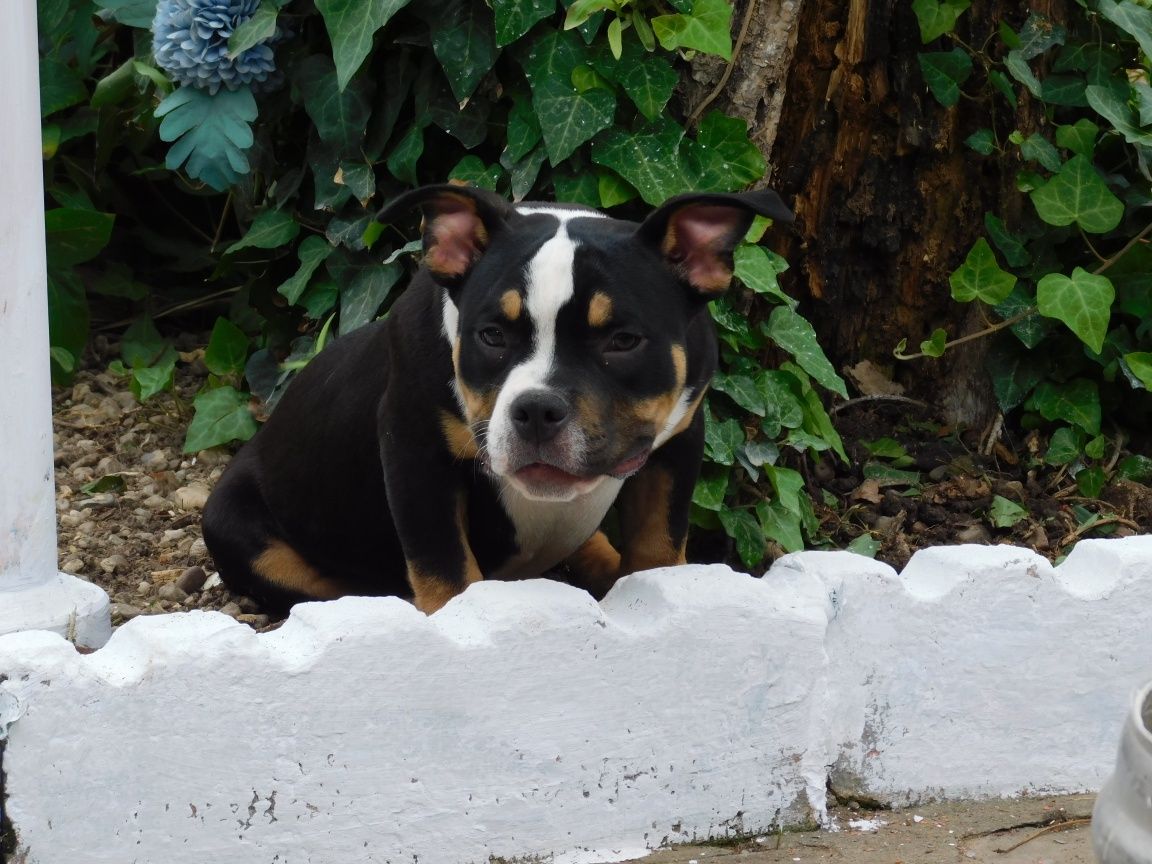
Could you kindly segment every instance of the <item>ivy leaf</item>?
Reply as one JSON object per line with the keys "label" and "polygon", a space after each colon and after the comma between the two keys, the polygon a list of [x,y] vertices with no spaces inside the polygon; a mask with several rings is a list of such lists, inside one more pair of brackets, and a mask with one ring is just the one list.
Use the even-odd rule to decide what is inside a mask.
{"label": "ivy leaf", "polygon": [[797,306],[797,301],[786,294],[779,285],[777,277],[788,268],[787,261],[777,254],[762,247],[750,244],[742,244],[734,251],[735,274],[745,286],[757,294],[766,295],[793,308]]}
{"label": "ivy leaf", "polygon": [[705,434],[706,454],[712,462],[722,465],[731,466],[735,461],[735,452],[745,444],[745,436],[740,423],[731,418],[721,421],[715,420],[710,411],[705,411]]}
{"label": "ivy leaf", "polygon": [[419,185],[416,169],[417,163],[424,150],[423,127],[419,124],[414,123],[395,147],[387,159],[387,165],[391,173],[398,179],[412,186]]}
{"label": "ivy leaf", "polygon": [[788,306],[778,306],[771,312],[765,333],[779,346],[790,353],[802,369],[823,386],[847,399],[846,386],[820,347],[811,324]]}
{"label": "ivy leaf", "polygon": [[738,405],[745,410],[759,417],[764,417],[766,409],[764,393],[753,378],[747,375],[731,375],[720,373],[714,377],[712,384],[713,389],[728,396]]}
{"label": "ivy leaf", "polygon": [[614,172],[607,170],[597,172],[598,180],[598,187],[600,206],[606,208],[616,206],[636,198],[638,194],[634,188]]}
{"label": "ivy leaf", "polygon": [[278,11],[276,5],[270,0],[262,0],[251,17],[237,26],[230,37],[228,43],[228,52],[230,57],[234,58],[255,45],[274,36],[276,32]]}
{"label": "ivy leaf", "polygon": [[965,144],[973,150],[982,155],[989,155],[995,150],[996,146],[994,134],[992,130],[987,128],[983,128],[976,131],[965,140]]}
{"label": "ivy leaf", "polygon": [[918,21],[922,43],[926,44],[954,30],[959,16],[971,5],[969,0],[913,0],[912,7]]}
{"label": "ivy leaf", "polygon": [[1014,47],[1024,60],[1030,60],[1055,46],[1064,44],[1067,34],[1065,28],[1045,17],[1032,12],[1019,35],[1019,44]]}
{"label": "ivy leaf", "polygon": [[788,552],[802,551],[804,547],[801,525],[801,513],[787,510],[778,499],[771,502],[760,501],[756,507],[756,514],[765,536],[777,542]]}
{"label": "ivy leaf", "polygon": [[1060,320],[1097,354],[1102,350],[1111,314],[1111,307],[1115,297],[1115,290],[1110,280],[1102,275],[1095,275],[1077,266],[1070,277],[1057,273],[1048,274],[1037,283],[1037,302],[1040,314]]}
{"label": "ivy leaf", "polygon": [[366,127],[371,113],[372,82],[363,77],[357,79],[350,88],[339,84],[337,71],[326,57],[315,55],[302,63],[296,75],[296,80],[304,99],[304,107],[312,121],[321,140],[332,147],[343,157],[358,153],[365,136]]}
{"label": "ivy leaf", "polygon": [[42,57],[39,62],[41,116],[46,117],[58,111],[86,101],[89,95],[78,72],[60,61]]}
{"label": "ivy leaf", "polygon": [[1085,82],[1083,78],[1071,76],[1047,75],[1041,82],[1041,89],[1040,100],[1046,104],[1070,107],[1089,107],[1085,92]]}
{"label": "ivy leaf", "polygon": [[1050,225],[1063,226],[1075,223],[1088,233],[1105,233],[1116,227],[1123,217],[1124,205],[1109,189],[1097,173],[1090,160],[1078,154],[1070,158],[1055,176],[1042,187],[1031,192],[1030,196],[1039,216]]}
{"label": "ivy leaf", "polygon": [[1022,240],[1007,228],[1001,219],[989,211],[985,213],[984,224],[992,241],[1011,267],[1025,267],[1031,262],[1032,258]]}
{"label": "ivy leaf", "polygon": [[954,107],[960,99],[961,87],[971,74],[973,68],[972,61],[966,52],[958,47],[948,52],[931,52],[918,54],[918,59],[925,82],[939,103],[946,108]]}
{"label": "ivy leaf", "polygon": [[[371,261],[362,266],[351,266],[332,273],[340,284],[340,316],[338,334],[343,335],[374,320],[379,310],[405,271],[403,265],[397,262],[381,266]],[[331,273],[334,269],[330,260],[328,267]]]}
{"label": "ivy leaf", "polygon": [[729,480],[729,474],[725,471],[716,469],[712,466],[705,466],[698,480],[693,493],[693,503],[707,510],[718,511],[723,508]]}
{"label": "ivy leaf", "polygon": [[517,162],[533,151],[542,136],[540,126],[529,99],[519,95],[513,97],[513,104],[508,115],[505,153],[511,162]]}
{"label": "ivy leaf", "polygon": [[324,238],[313,235],[306,238],[300,245],[298,251],[300,266],[296,273],[277,288],[277,292],[286,298],[290,304],[295,305],[307,287],[309,281],[316,270],[334,250]]}
{"label": "ivy leaf", "polygon": [[588,62],[587,51],[574,33],[550,31],[537,39],[524,63],[524,69],[532,89],[533,101],[540,123],[550,162],[555,166],[567,158],[582,144],[612,124],[616,103],[614,93],[599,86],[580,93],[571,81],[573,69]]}
{"label": "ivy leaf", "polygon": [[1028,511],[1024,508],[1012,501],[999,495],[995,495],[989,510],[989,518],[992,525],[997,528],[1011,528],[1028,516]]}
{"label": "ivy leaf", "polygon": [[[602,134],[592,143],[592,160],[615,171],[636,188],[647,203],[656,206],[674,195],[691,190],[692,184],[686,176],[678,156],[683,130],[671,120],[663,119],[632,133],[618,127],[613,127]],[[544,134],[547,141],[547,126]]]}
{"label": "ivy leaf", "polygon": [[227,318],[218,317],[213,328],[204,356],[204,362],[209,371],[218,376],[239,375],[243,373],[248,354],[249,341],[247,335]]}
{"label": "ivy leaf", "polygon": [[185,453],[192,453],[235,440],[246,441],[254,435],[258,427],[248,407],[250,396],[229,386],[223,386],[198,394],[194,401],[194,416],[188,428],[183,449]]}
{"label": "ivy leaf", "polygon": [[498,53],[492,12],[486,4],[469,0],[423,0],[418,6],[420,13],[429,24],[434,52],[442,67],[457,101],[462,102],[470,97],[481,80],[494,66]]}
{"label": "ivy leaf", "polygon": [[257,106],[251,90],[245,87],[234,91],[222,89],[213,95],[194,87],[181,87],[169,94],[155,109],[155,116],[162,119],[159,129],[160,140],[171,143],[165,162],[167,169],[175,171],[183,167],[191,178],[204,181],[216,191],[224,191],[249,172],[250,168],[246,152],[254,140],[250,124],[257,116]]}
{"label": "ivy leaf", "polygon": [[150,28],[156,13],[157,0],[100,0],[95,5],[111,14],[112,18],[121,24],[131,27],[146,29]]}
{"label": "ivy leaf", "polygon": [[985,369],[989,375],[1000,410],[1006,413],[1021,405],[1032,391],[1045,377],[1049,371],[1049,362],[1040,352],[1022,351],[1010,341],[996,341],[990,348],[984,362]]}
{"label": "ivy leaf", "polygon": [[1045,463],[1052,466],[1061,466],[1070,464],[1082,455],[1081,441],[1084,434],[1072,427],[1065,426],[1058,429],[1052,434],[1047,452],[1044,457]]}
{"label": "ivy leaf", "polygon": [[596,57],[594,64],[598,72],[605,77],[620,84],[641,113],[646,119],[653,121],[659,118],[668,102],[679,79],[677,73],[668,60],[662,57],[649,54],[630,40],[624,47],[619,60],[613,59],[610,54],[603,52]]}
{"label": "ivy leaf", "polygon": [[1098,389],[1095,382],[1084,378],[1076,378],[1066,384],[1061,385],[1046,381],[1039,384],[1028,402],[1028,406],[1038,411],[1046,419],[1051,421],[1060,420],[1073,424],[1093,436],[1100,433],[1101,411]]}
{"label": "ivy leaf", "polygon": [[1021,154],[1024,159],[1037,162],[1050,171],[1057,172],[1061,167],[1062,161],[1056,147],[1039,133],[1034,133],[1021,143]]}
{"label": "ivy leaf", "polygon": [[599,194],[599,181],[596,175],[590,171],[571,172],[567,171],[554,171],[552,179],[558,201],[577,203],[595,207],[602,206]]}
{"label": "ivy leaf", "polygon": [[748,510],[724,508],[716,512],[725,531],[735,542],[737,554],[746,567],[753,568],[764,558],[766,548],[764,538],[764,534],[758,521]]}
{"label": "ivy leaf", "polygon": [[299,232],[300,227],[291,214],[277,210],[262,210],[255,218],[245,235],[226,249],[224,254],[230,254],[245,248],[273,249],[285,245],[295,238]]}
{"label": "ivy leaf", "polygon": [[129,388],[138,401],[142,403],[159,393],[172,389],[174,382],[174,373],[177,356],[174,349],[170,349],[154,366],[133,370]]}
{"label": "ivy leaf", "polygon": [[1135,455],[1124,458],[1117,467],[1117,475],[1129,480],[1147,485],[1152,484],[1152,459],[1142,455]]}
{"label": "ivy leaf", "polygon": [[976,241],[964,262],[949,278],[952,298],[960,302],[969,302],[977,298],[991,305],[999,304],[1007,298],[1016,282],[1016,277],[1000,268],[993,251],[985,238],[981,237]]}
{"label": "ivy leaf", "polygon": [[1075,476],[1078,490],[1083,497],[1090,498],[1098,498],[1107,483],[1107,476],[1102,468],[1097,466],[1080,470]]}
{"label": "ivy leaf", "polygon": [[748,138],[746,122],[742,119],[729,117],[717,111],[709,113],[702,121],[695,142],[686,142],[689,169],[693,175],[693,188],[703,191],[735,191],[756,182],[764,175],[766,164],[762,153]]}
{"label": "ivy leaf", "polygon": [[495,29],[496,45],[502,47],[511,44],[526,34],[535,24],[551,15],[556,10],[556,0],[493,0],[492,5],[495,15]]}
{"label": "ivy leaf", "polygon": [[1152,390],[1152,353],[1146,352],[1132,352],[1124,355],[1124,360],[1131,372],[1147,390]]}
{"label": "ivy leaf", "polygon": [[79,208],[54,208],[44,212],[48,264],[54,268],[68,268],[96,257],[109,242],[115,219],[114,214]]}
{"label": "ivy leaf", "polygon": [[1110,81],[1107,85],[1090,85],[1085,88],[1085,95],[1090,106],[1099,114],[1111,123],[1115,130],[1121,133],[1129,143],[1141,145],[1152,145],[1152,135],[1143,130],[1137,120],[1127,99],[1131,89],[1125,84],[1115,85]]}
{"label": "ivy leaf", "polygon": [[846,551],[861,555],[873,559],[880,550],[882,546],[881,542],[875,539],[868,534],[864,534],[857,537],[848,544]]}
{"label": "ivy leaf", "polygon": [[922,353],[927,356],[932,357],[940,357],[945,353],[947,340],[947,332],[943,329],[938,328],[934,331],[929,339],[921,342],[920,347]]}
{"label": "ivy leaf", "polygon": [[1017,49],[1009,52],[1005,60],[1005,65],[1012,77],[1025,86],[1034,97],[1041,98],[1042,88],[1040,82],[1032,71],[1022,53]]}
{"label": "ivy leaf", "polygon": [[732,5],[726,0],[695,0],[690,14],[682,13],[651,18],[652,29],[664,50],[690,49],[720,56],[726,60],[730,60],[732,50],[731,29]]}
{"label": "ivy leaf", "polygon": [[1131,36],[1136,39],[1145,56],[1152,56],[1152,11],[1135,2],[1126,1],[1117,3],[1112,0],[1098,0],[1098,8],[1099,12]]}
{"label": "ivy leaf", "polygon": [[1057,145],[1070,151],[1090,159],[1093,155],[1098,135],[1100,130],[1098,125],[1085,118],[1081,118],[1073,125],[1064,125],[1057,127],[1055,135]]}
{"label": "ivy leaf", "polygon": [[332,46],[332,56],[338,78],[338,88],[344,90],[371,50],[375,33],[391,19],[395,13],[408,4],[409,0],[316,0],[316,6],[323,18]]}

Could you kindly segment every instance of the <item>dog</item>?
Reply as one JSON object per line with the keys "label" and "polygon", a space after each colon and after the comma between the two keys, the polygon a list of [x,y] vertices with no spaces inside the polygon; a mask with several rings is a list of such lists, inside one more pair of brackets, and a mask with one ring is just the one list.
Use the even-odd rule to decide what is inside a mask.
{"label": "dog", "polygon": [[[298,374],[261,430],[232,460],[207,502],[202,519],[205,541],[227,586],[281,612],[296,602],[351,595],[400,595],[430,614],[480,579],[523,579],[553,573],[601,598],[622,574],[684,562],[690,503],[704,451],[703,397],[717,365],[717,342],[706,303],[730,287],[734,249],[757,214],[787,221],[793,216],[772,190],[730,194],[689,193],[670,199],[637,225],[579,205],[510,202],[481,189],[439,184],[411,191],[387,205],[376,218],[387,224],[418,208],[423,214],[423,265],[386,317],[333,341]],[[618,550],[600,528],[615,504]]]}

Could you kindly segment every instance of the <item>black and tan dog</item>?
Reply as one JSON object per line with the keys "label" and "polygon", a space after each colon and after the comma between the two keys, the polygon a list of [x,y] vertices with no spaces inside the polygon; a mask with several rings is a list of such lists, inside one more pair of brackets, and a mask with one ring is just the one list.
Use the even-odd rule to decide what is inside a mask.
{"label": "black and tan dog", "polygon": [[[684,562],[689,505],[704,450],[701,400],[717,364],[717,344],[705,302],[729,288],[733,250],[756,214],[791,219],[776,193],[690,194],[671,199],[639,224],[609,218],[595,210],[565,205],[517,204],[476,189],[441,186],[416,190],[391,203],[378,218],[387,223],[415,206],[424,214],[424,266],[387,317],[332,343],[297,376],[266,425],[232,462],[207,503],[203,535],[226,584],[273,607],[348,594],[400,595],[430,614],[477,579],[529,579],[562,567],[570,581],[600,596],[624,573]],[[598,529],[613,503],[619,516],[619,552]]]}

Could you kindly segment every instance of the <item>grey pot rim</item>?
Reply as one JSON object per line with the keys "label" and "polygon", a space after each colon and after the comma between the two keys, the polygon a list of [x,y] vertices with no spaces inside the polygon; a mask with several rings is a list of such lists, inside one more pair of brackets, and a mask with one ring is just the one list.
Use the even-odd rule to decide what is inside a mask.
{"label": "grey pot rim", "polygon": [[1142,743],[1145,748],[1152,752],[1152,680],[1135,692],[1131,707],[1131,725],[1137,737]]}

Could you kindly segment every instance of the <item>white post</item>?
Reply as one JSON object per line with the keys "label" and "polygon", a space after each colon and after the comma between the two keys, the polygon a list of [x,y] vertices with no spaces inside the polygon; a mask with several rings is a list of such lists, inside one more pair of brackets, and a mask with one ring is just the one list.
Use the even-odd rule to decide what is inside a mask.
{"label": "white post", "polygon": [[110,635],[108,597],[100,588],[57,571],[45,247],[36,14],[36,0],[5,0],[6,22],[0,29],[0,65],[5,81],[0,90],[0,116],[6,126],[0,136],[0,316],[0,634],[27,629],[50,629],[65,635],[82,645],[99,648]]}

